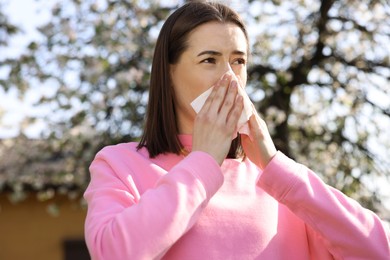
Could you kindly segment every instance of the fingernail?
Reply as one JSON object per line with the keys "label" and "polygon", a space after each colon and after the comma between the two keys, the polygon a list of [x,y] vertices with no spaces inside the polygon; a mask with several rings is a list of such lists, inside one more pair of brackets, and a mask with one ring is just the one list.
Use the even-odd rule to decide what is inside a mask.
{"label": "fingernail", "polygon": [[238,87],[237,86],[237,82],[233,80],[230,85],[232,88]]}
{"label": "fingernail", "polygon": [[225,81],[231,80],[230,79],[231,76],[229,74],[225,74],[223,78],[224,82]]}

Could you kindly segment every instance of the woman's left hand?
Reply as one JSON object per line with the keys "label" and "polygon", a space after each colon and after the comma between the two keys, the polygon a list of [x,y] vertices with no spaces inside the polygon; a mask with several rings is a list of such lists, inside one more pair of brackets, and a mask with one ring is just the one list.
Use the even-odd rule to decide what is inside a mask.
{"label": "woman's left hand", "polygon": [[270,135],[266,124],[264,120],[260,118],[253,104],[252,105],[253,113],[248,122],[252,140],[249,136],[245,135],[241,135],[241,140],[243,148],[246,154],[250,160],[263,170],[271,160],[277,151],[275,146]]}

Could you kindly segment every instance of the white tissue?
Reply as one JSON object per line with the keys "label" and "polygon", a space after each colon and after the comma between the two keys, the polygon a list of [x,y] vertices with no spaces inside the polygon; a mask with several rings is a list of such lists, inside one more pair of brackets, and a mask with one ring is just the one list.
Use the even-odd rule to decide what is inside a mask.
{"label": "white tissue", "polygon": [[[237,82],[239,87],[238,88],[238,93],[243,97],[243,101],[244,105],[242,113],[238,121],[237,128],[234,135],[232,139],[233,139],[238,135],[235,133],[245,134],[249,136],[250,136],[248,121],[252,114],[252,104],[249,98],[244,89],[240,86],[239,82],[235,76],[233,75],[234,78]],[[211,94],[213,87],[211,87],[200,95],[194,100],[191,103],[192,108],[194,109],[196,113],[200,113],[199,112],[203,106],[209,95]]]}

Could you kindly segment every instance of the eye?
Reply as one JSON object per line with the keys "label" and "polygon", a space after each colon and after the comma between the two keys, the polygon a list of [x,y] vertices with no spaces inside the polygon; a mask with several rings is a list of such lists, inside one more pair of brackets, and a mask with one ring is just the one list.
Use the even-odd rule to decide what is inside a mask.
{"label": "eye", "polygon": [[235,60],[234,60],[233,64],[238,65],[245,65],[246,64],[246,60],[243,58],[239,58]]}
{"label": "eye", "polygon": [[201,63],[206,63],[215,64],[216,63],[216,59],[214,58],[207,58],[203,60],[202,59]]}

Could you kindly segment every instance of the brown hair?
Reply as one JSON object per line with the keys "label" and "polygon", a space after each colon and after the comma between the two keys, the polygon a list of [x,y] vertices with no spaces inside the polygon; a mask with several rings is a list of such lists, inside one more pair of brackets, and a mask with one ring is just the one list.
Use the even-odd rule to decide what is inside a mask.
{"label": "brown hair", "polygon": [[[202,24],[209,22],[215,21],[223,23],[234,23],[243,31],[248,43],[248,37],[245,25],[237,13],[228,7],[222,4],[202,1],[193,1],[184,5],[171,14],[164,24],[160,32],[157,40],[153,59],[150,83],[149,98],[144,133],[136,149],[146,147],[151,158],[163,153],[171,153],[180,154],[184,152],[183,147],[178,138],[178,128],[176,120],[174,97],[174,92],[170,76],[170,64],[175,64],[179,59],[181,54],[186,50],[188,37],[191,31]],[[239,135],[233,141],[227,158],[237,158],[244,155]]]}

